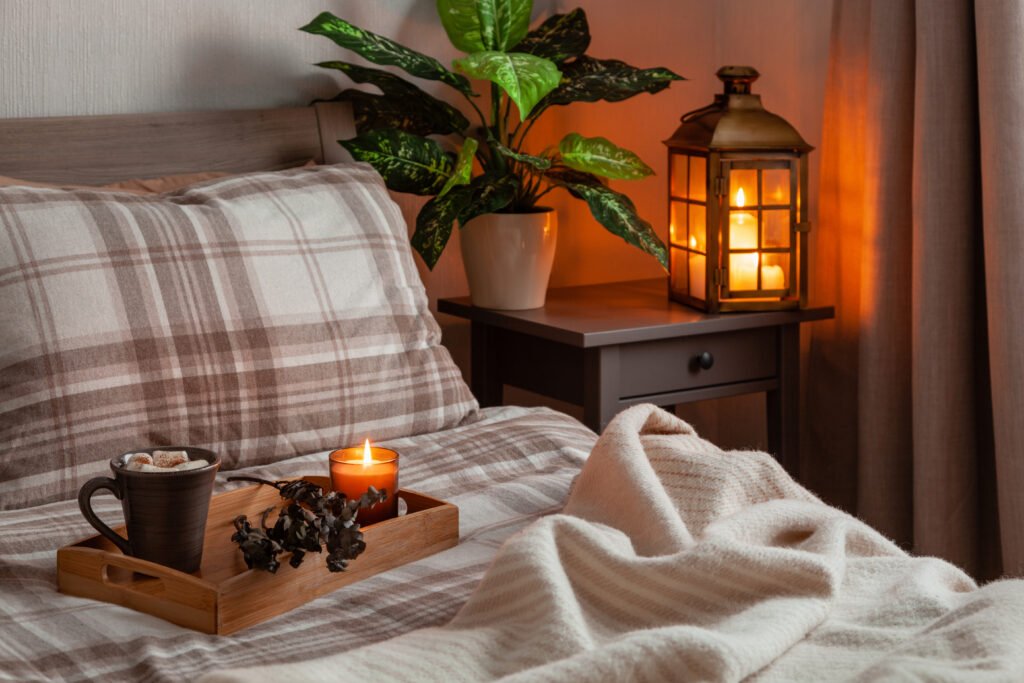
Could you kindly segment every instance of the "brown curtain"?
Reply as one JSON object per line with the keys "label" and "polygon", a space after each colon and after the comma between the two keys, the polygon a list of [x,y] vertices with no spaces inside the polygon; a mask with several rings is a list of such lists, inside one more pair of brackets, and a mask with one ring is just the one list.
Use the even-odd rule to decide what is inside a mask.
{"label": "brown curtain", "polygon": [[812,235],[812,298],[836,306],[836,320],[811,326],[807,358],[806,418],[801,474],[807,484],[830,501],[848,508],[907,548],[951,560],[979,578],[1024,574],[1024,3],[1015,0],[840,0],[835,3],[831,62],[824,125],[819,219]]}

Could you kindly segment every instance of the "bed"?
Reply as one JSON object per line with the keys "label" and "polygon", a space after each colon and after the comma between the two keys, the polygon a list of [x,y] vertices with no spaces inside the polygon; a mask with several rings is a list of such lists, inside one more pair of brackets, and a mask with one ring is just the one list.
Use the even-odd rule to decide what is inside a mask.
{"label": "bed", "polygon": [[[185,681],[220,667],[301,660],[371,643],[417,627],[446,623],[465,600],[504,538],[539,516],[557,510],[596,436],[573,418],[545,409],[502,408],[479,410],[439,341],[432,318],[423,329],[376,332],[363,345],[387,350],[404,342],[434,349],[434,356],[405,367],[383,351],[376,360],[402,374],[421,373],[446,389],[438,396],[402,401],[402,387],[391,387],[393,403],[375,414],[348,413],[347,420],[403,454],[402,484],[457,503],[462,511],[459,547],[363,582],[232,637],[205,636],[128,609],[59,594],[56,590],[55,550],[93,533],[79,512],[73,490],[87,478],[105,473],[101,463],[59,463],[70,474],[41,486],[40,472],[16,463],[15,443],[32,452],[31,436],[20,425],[39,417],[17,412],[14,388],[32,378],[13,375],[11,347],[1,354],[6,371],[0,394],[0,427],[7,445],[0,459],[0,671],[0,681]],[[325,104],[314,107],[235,112],[204,112],[0,121],[0,175],[31,182],[92,186],[131,179],[181,176],[216,183],[220,176],[345,161],[343,149],[334,142],[352,128],[345,105]],[[355,434],[330,433],[322,423],[291,428],[292,445],[268,442],[268,435],[252,431],[235,436],[255,444],[231,472],[277,478],[326,473],[326,449],[333,438],[344,446]],[[77,443],[103,452],[131,447],[149,436],[123,421],[111,429],[113,441],[76,432]],[[353,362],[345,365],[347,394],[358,391],[357,384],[381,379],[375,372]],[[406,314],[423,315],[426,304],[421,287],[392,295],[406,304]],[[97,496],[93,501],[101,518],[118,520],[121,506],[110,496]],[[367,277],[371,282],[392,266],[411,281],[415,274],[409,253],[403,264],[381,265]],[[224,442],[212,426],[192,426],[194,438]],[[9,189],[0,211],[10,226],[14,202]],[[413,416],[400,424],[388,423],[388,410]],[[350,352],[352,359],[375,359],[373,349]],[[379,329],[379,317],[360,316],[360,322]],[[218,491],[238,486],[224,481],[229,471],[219,475]],[[0,306],[6,325],[20,314]],[[376,397],[361,395],[352,400],[372,405]],[[43,187],[29,199],[54,197]],[[28,341],[7,339],[13,347],[28,348]],[[406,240],[396,233],[386,249]],[[45,292],[51,301],[61,291],[52,287]],[[120,403],[110,392],[109,413]],[[237,340],[229,342],[234,350],[249,348]],[[411,379],[405,388],[423,396]],[[269,460],[258,454],[268,450],[279,454]],[[397,302],[389,315],[402,318]],[[276,415],[283,425],[295,417]],[[88,293],[75,306],[88,306]],[[371,245],[363,255],[382,252]]]}
{"label": "bed", "polygon": [[[765,453],[720,451],[681,420],[653,406],[636,406],[619,415],[600,438],[571,417],[547,409],[479,408],[443,346],[408,247],[405,222],[376,175],[364,165],[347,163],[334,140],[352,129],[346,108],[328,103],[313,108],[0,121],[0,174],[18,179],[0,191],[0,681],[274,681],[397,680],[456,681],[760,680],[1024,680],[1024,586],[1010,579],[979,587],[959,569],[933,558],[913,558],[861,522],[816,500]],[[112,451],[182,440],[216,449],[225,463],[217,488],[226,491],[230,472],[276,479],[324,472],[327,449],[365,436],[402,452],[402,484],[460,506],[460,545],[361,582],[229,637],[199,634],[131,610],[56,592],[55,550],[92,533],[73,500],[80,483],[103,472]],[[117,519],[118,502],[97,496],[93,506],[105,519]],[[27,187],[26,182],[92,186],[122,182],[116,189]]]}

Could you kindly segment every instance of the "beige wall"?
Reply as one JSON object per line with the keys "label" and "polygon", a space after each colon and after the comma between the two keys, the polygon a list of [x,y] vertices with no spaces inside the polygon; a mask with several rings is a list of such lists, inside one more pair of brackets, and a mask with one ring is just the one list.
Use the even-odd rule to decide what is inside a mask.
{"label": "beige wall", "polygon": [[[430,0],[288,0],[0,0],[0,117],[41,116],[286,106],[335,93],[337,82],[308,64],[342,54],[326,40],[295,31],[324,8],[446,61],[456,56],[436,21]],[[665,153],[660,141],[671,134],[681,114],[709,102],[719,86],[713,72],[723,64],[751,64],[764,74],[756,86],[768,108],[790,119],[812,144],[819,144],[832,0],[594,0],[579,2],[536,0],[536,16],[582,4],[590,17],[594,56],[617,58],[639,66],[666,66],[690,79],[656,96],[642,96],[618,104],[579,104],[550,111],[530,136],[539,148],[570,132],[604,136],[639,153],[659,174],[641,182],[615,184],[633,198],[642,213],[665,236]],[[557,194],[552,203],[560,209],[560,239],[552,281],[553,286],[660,276],[658,264],[601,229],[579,203]],[[703,432],[726,445],[757,445],[763,442],[762,401],[755,397],[684,410]],[[467,292],[455,239],[433,273],[422,272],[432,298]],[[447,341],[461,366],[468,366],[467,328],[443,319]],[[410,219],[415,215],[417,200],[400,199]]]}

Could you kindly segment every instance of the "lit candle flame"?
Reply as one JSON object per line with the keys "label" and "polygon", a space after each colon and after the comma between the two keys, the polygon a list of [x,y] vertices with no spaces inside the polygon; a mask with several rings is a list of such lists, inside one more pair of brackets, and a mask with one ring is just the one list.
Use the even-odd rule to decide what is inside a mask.
{"label": "lit candle flame", "polygon": [[372,456],[372,452],[368,438],[364,441],[363,458],[363,466],[369,465],[373,463]]}
{"label": "lit candle flame", "polygon": [[695,236],[691,235],[689,239],[691,249],[695,249],[697,246],[697,241]]}
{"label": "lit candle flame", "polygon": [[745,206],[745,194],[742,187],[737,190],[736,196],[736,206],[741,208]]}

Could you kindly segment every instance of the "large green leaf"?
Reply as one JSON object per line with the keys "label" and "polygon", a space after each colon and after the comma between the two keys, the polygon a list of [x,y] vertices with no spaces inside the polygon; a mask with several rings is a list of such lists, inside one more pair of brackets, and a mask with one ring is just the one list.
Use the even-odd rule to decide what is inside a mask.
{"label": "large green leaf", "polygon": [[439,195],[426,203],[417,217],[416,227],[411,242],[412,246],[422,257],[428,268],[433,269],[449,239],[456,219],[463,226],[473,218],[505,208],[513,200],[517,187],[515,179],[510,176],[500,176],[492,174],[483,174],[473,179],[470,184],[454,187],[445,195]]}
{"label": "large green leaf", "polygon": [[587,204],[594,218],[612,233],[621,237],[627,242],[656,257],[662,267],[668,270],[668,255],[666,247],[657,235],[650,224],[639,216],[633,203],[628,197],[609,188],[593,175],[573,171],[563,172],[555,170],[548,173],[546,177],[570,190],[574,195],[583,199]]}
{"label": "large green leaf", "polygon": [[586,50],[591,40],[587,18],[582,8],[578,8],[566,14],[554,14],[530,33],[511,51],[528,53],[548,59],[559,64],[570,58],[582,55]]}
{"label": "large green leaf", "polygon": [[474,138],[467,138],[464,142],[456,161],[451,175],[445,183],[438,195],[441,198],[456,186],[469,184],[471,178],[473,162],[475,154],[478,148],[478,141]]}
{"label": "large green leaf", "polygon": [[392,128],[419,135],[444,134],[464,131],[471,124],[462,113],[447,103],[432,96],[408,81],[390,72],[356,65],[340,61],[319,62],[318,67],[340,71],[356,82],[373,84],[384,94],[380,95],[356,90],[345,90],[333,99],[352,102],[356,129],[359,134],[378,129]]}
{"label": "large green leaf", "polygon": [[450,237],[454,223],[460,212],[464,210],[471,200],[473,195],[472,189],[466,186],[455,187],[451,192],[433,198],[424,205],[417,217],[415,230],[411,240],[412,247],[420,254],[428,268],[432,270],[438,261]]}
{"label": "large green leaf", "polygon": [[424,195],[430,195],[438,193],[452,173],[452,161],[436,141],[397,130],[388,129],[375,131],[346,140],[339,140],[340,144],[347,149],[355,160],[368,162],[380,173],[387,187],[395,191]]}
{"label": "large green leaf", "polygon": [[583,56],[563,66],[563,78],[559,87],[546,96],[541,104],[541,108],[553,105],[565,105],[574,102],[594,102],[600,100],[617,102],[641,93],[656,93],[668,87],[672,81],[683,80],[681,76],[665,68],[638,69],[618,60],[605,60]]}
{"label": "large green leaf", "polygon": [[513,200],[518,189],[518,181],[511,175],[483,174],[474,178],[467,188],[458,188],[458,190],[467,189],[470,193],[469,200],[459,213],[458,218],[460,225],[464,226],[471,220],[480,215],[496,212],[508,206]]}
{"label": "large green leaf", "polygon": [[335,96],[331,101],[342,101],[351,103],[355,129],[359,135],[375,130],[394,129],[417,135],[445,134],[452,131],[447,129],[446,120],[432,115],[436,113],[426,108],[410,109],[401,98],[376,94],[354,89],[347,89]]}
{"label": "large green leaf", "polygon": [[456,88],[468,96],[473,94],[469,82],[463,77],[446,69],[440,62],[435,59],[405,47],[385,37],[357,27],[335,16],[329,12],[323,12],[307,25],[299,29],[308,33],[326,36],[340,46],[353,51],[374,64],[397,66],[416,77],[443,82]]}
{"label": "large green leaf", "polygon": [[654,174],[653,170],[632,151],[619,147],[604,137],[587,138],[575,133],[570,133],[559,142],[559,151],[565,164],[577,170],[596,174],[608,178],[629,180],[642,178]]}
{"label": "large green leaf", "polygon": [[459,71],[472,77],[489,80],[500,86],[516,104],[522,119],[526,118],[535,105],[547,94],[557,87],[561,79],[561,74],[557,66],[549,60],[524,53],[505,53],[494,51],[484,51],[475,53],[454,61],[454,65]]}
{"label": "large green leaf", "polygon": [[527,33],[532,11],[532,0],[437,0],[437,9],[441,22],[454,46],[463,52],[472,53],[488,50],[495,51],[505,51],[523,39]]}

